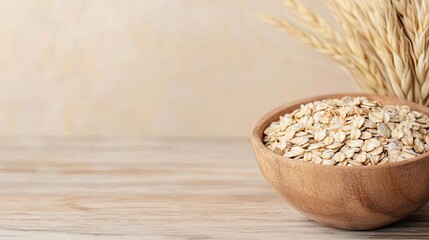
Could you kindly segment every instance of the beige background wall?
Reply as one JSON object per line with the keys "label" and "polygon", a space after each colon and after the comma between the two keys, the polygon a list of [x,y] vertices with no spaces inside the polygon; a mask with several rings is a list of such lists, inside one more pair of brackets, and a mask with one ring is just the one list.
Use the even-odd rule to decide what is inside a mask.
{"label": "beige background wall", "polygon": [[[253,123],[265,112],[278,105],[294,99],[319,94],[357,90],[347,77],[332,61],[259,21],[254,15],[260,12],[268,12],[281,15],[286,13],[277,0],[137,0],[133,1],[111,0],[44,0],[12,1],[0,0],[0,135],[77,135],[98,136],[102,135],[185,136],[247,136]],[[312,0],[306,2],[327,16],[323,5],[324,1]]]}

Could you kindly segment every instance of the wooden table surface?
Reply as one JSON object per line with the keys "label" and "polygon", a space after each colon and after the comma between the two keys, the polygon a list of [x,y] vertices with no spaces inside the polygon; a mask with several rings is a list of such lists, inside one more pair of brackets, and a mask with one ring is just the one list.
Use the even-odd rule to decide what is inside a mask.
{"label": "wooden table surface", "polygon": [[0,139],[0,215],[0,239],[429,239],[429,205],[404,220],[389,227],[374,231],[353,232],[326,228],[308,219],[284,203],[265,182],[257,166],[248,140],[198,139],[191,140],[175,139],[166,140],[94,139],[48,139],[21,138],[17,139]]}

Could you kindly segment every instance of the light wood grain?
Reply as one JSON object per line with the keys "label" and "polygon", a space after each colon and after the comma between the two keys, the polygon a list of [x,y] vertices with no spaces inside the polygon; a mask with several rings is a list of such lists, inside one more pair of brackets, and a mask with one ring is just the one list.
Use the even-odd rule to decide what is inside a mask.
{"label": "light wood grain", "polygon": [[258,168],[248,140],[205,140],[201,139],[189,140],[178,139],[174,140],[80,139],[0,139],[0,239],[281,239],[420,239],[429,238],[429,206],[425,207],[404,220],[381,230],[352,232],[328,228],[308,219],[287,205],[266,183]]}

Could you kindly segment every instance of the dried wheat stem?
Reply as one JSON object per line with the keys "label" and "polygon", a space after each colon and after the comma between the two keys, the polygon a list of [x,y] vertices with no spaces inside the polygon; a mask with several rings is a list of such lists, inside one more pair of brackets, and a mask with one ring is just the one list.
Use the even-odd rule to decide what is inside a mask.
{"label": "dried wheat stem", "polygon": [[[319,33],[320,37],[327,41],[339,52],[345,52],[347,55],[349,64],[348,69],[354,73],[354,75],[359,75],[360,79],[355,78],[355,82],[359,85],[373,92],[380,88],[383,94],[386,94],[383,87],[382,79],[379,73],[375,67],[368,64],[364,61],[361,61],[362,57],[365,57],[365,53],[359,44],[353,41],[346,41],[338,35],[325,20],[316,14],[303,4],[296,0],[283,0],[282,3],[294,12],[302,22],[306,23],[308,28],[312,30],[314,34]],[[364,83],[361,81],[365,78],[368,82]]]}
{"label": "dried wheat stem", "polygon": [[282,3],[295,13],[298,19],[305,24],[305,28],[301,28],[288,21],[269,16],[263,16],[265,21],[292,35],[342,64],[349,70],[358,84],[370,91],[410,100],[429,105],[429,5],[428,0],[330,0],[330,5],[335,18],[340,24],[344,33],[338,33],[322,18],[303,4],[298,0],[283,0]]}
{"label": "dried wheat stem", "polygon": [[364,81],[364,84],[374,86],[378,93],[385,95],[392,95],[390,85],[385,83],[382,68],[382,63],[372,48],[372,45],[368,44],[366,39],[372,38],[372,35],[368,34],[369,31],[364,27],[359,27],[362,25],[362,21],[366,21],[367,18],[362,19],[360,18],[366,14],[362,12],[356,12],[360,10],[349,1],[337,1],[333,0],[329,3],[332,10],[337,21],[341,23],[342,27],[345,32],[347,41],[345,41],[348,47],[345,48],[348,54],[356,65],[356,70],[360,73],[358,81]]}
{"label": "dried wheat stem", "polygon": [[260,18],[267,23],[278,28],[283,31],[291,35],[305,43],[313,47],[319,51],[325,54],[331,56],[335,60],[343,64],[348,64],[344,52],[340,49],[331,45],[327,42],[322,40],[318,37],[310,33],[304,31],[299,28],[288,21],[284,20],[268,15],[259,15]]}
{"label": "dried wheat stem", "polygon": [[[357,72],[355,71],[353,62],[350,62],[349,57],[344,53],[342,49],[337,47],[338,46],[334,47],[327,42],[322,40],[310,33],[304,31],[300,29],[296,26],[285,20],[280,19],[269,15],[260,15],[259,17],[263,20],[269,24],[274,26],[291,35],[305,43],[311,46],[320,52],[332,57],[336,61],[344,65],[348,70],[357,74]],[[374,85],[364,84],[359,81],[356,81],[359,86],[371,92],[376,92],[378,87]],[[365,74],[359,74],[363,76]]]}
{"label": "dried wheat stem", "polygon": [[394,3],[400,13],[400,17],[412,46],[410,53],[412,58],[415,72],[414,92],[416,96],[415,99],[416,102],[422,103],[429,98],[429,67],[428,46],[427,42],[429,35],[428,28],[429,30],[429,18],[428,3],[425,1],[415,1],[393,0]]}
{"label": "dried wheat stem", "polygon": [[394,95],[400,98],[413,100],[413,92],[411,88],[411,80],[412,74],[408,64],[407,58],[402,58],[403,51],[407,46],[405,40],[405,36],[401,33],[397,19],[393,17],[393,6],[381,0],[374,0],[372,1],[357,1],[353,2],[353,13],[361,23],[360,34],[363,39],[367,39],[367,45],[371,46],[371,50],[376,58],[378,58],[380,63],[379,66],[384,73],[385,82],[389,84]]}
{"label": "dried wheat stem", "polygon": [[317,32],[321,35],[320,37],[327,39],[334,42],[332,44],[338,43],[341,38],[324,19],[319,16],[299,1],[295,0],[283,0],[282,3],[287,7],[293,11],[299,19],[306,23],[308,27]]}
{"label": "dried wheat stem", "polygon": [[408,100],[414,100],[413,77],[414,79],[412,68],[412,60],[410,55],[411,49],[408,40],[406,36],[400,27],[400,22],[398,21],[398,17],[394,7],[392,4],[385,4],[386,8],[387,8],[386,15],[387,30],[389,37],[387,38],[392,51],[394,67],[399,77],[399,83],[403,92],[406,96]]}

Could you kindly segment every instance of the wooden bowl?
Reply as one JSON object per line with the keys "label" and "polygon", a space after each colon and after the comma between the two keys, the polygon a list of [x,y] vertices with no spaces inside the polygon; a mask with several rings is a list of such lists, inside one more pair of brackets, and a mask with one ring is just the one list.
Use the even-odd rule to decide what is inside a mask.
{"label": "wooden bowl", "polygon": [[408,105],[413,109],[429,115],[429,108],[408,101],[368,94],[338,94],[313,97],[290,103],[275,109],[264,116],[254,127],[251,138],[257,161],[264,177],[281,196],[287,202],[296,209],[308,217],[326,226],[343,229],[358,230],[376,229],[400,220],[425,205],[429,199],[429,153],[425,153],[417,157],[404,161],[374,166],[330,166],[299,162],[275,153],[263,145],[263,131],[273,121],[277,121],[281,115],[291,112],[306,103],[329,98],[341,98],[345,96],[363,96],[384,104]]}

